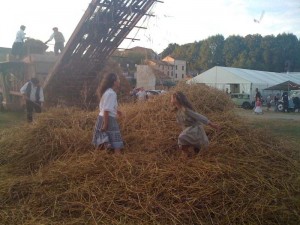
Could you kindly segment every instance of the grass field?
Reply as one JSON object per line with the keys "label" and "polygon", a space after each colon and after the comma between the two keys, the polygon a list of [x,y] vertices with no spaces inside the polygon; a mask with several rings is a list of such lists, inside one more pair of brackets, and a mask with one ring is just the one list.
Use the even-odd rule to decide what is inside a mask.
{"label": "grass field", "polygon": [[25,122],[25,113],[23,112],[9,112],[5,111],[7,112],[0,112],[0,129],[6,128],[22,123],[24,120]]}
{"label": "grass field", "polygon": [[251,120],[250,125],[257,128],[265,128],[269,131],[274,135],[282,138],[287,137],[294,141],[298,143],[298,147],[300,144],[300,123],[299,121],[281,120],[275,120],[271,119],[273,120],[267,120],[255,121]]}

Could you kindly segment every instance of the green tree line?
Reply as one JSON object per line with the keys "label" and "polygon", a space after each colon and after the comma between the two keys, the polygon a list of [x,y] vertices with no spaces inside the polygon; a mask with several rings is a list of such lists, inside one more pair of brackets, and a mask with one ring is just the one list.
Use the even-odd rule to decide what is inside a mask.
{"label": "green tree line", "polygon": [[201,41],[182,45],[174,44],[169,44],[167,48],[161,53],[162,57],[169,55],[177,59],[182,59],[187,61],[188,73],[199,73],[209,69],[215,66],[223,66],[266,71],[277,72],[288,72],[300,71],[300,40],[293,34],[282,33],[276,36],[272,35],[262,36],[258,34],[248,35],[244,37],[236,35],[229,36],[226,39],[220,34],[213,36]]}

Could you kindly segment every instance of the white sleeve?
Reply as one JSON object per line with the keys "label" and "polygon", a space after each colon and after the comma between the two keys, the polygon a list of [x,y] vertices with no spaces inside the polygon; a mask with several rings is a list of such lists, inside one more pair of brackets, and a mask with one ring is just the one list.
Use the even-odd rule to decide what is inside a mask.
{"label": "white sleeve", "polygon": [[104,111],[108,111],[113,112],[114,110],[116,99],[116,94],[114,93],[109,93],[104,97],[103,101],[102,108]]}
{"label": "white sleeve", "polygon": [[50,41],[54,38],[54,34],[52,34],[49,39],[48,41]]}
{"label": "white sleeve", "polygon": [[22,41],[24,41],[25,37],[25,33],[23,31],[20,36]]}
{"label": "white sleeve", "polygon": [[25,94],[26,93],[27,85],[28,87],[28,82],[26,83],[22,86],[20,90],[21,94]]}
{"label": "white sleeve", "polygon": [[44,97],[43,90],[44,89],[40,88],[40,96],[39,94],[40,98],[40,102],[44,102]]}

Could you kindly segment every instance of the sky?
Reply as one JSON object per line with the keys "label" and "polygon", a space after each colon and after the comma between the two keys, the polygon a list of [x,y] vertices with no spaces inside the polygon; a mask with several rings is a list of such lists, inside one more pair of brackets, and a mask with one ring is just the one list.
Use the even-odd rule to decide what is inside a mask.
{"label": "sky", "polygon": [[[146,29],[134,29],[127,37],[140,39],[140,41],[133,41],[126,40],[118,47],[123,48],[130,48],[139,46],[153,49],[155,52],[160,53],[171,43],[176,43],[180,45],[203,40],[214,35],[221,34],[226,38],[231,35],[239,35],[244,37],[249,34],[273,35],[277,35],[281,33],[292,33],[300,39],[300,0],[186,0],[182,1],[176,0],[161,0],[165,3],[155,3],[149,12],[155,16],[142,18],[138,25],[148,28]],[[58,27],[60,31],[64,34],[66,40],[69,39],[88,6],[91,0],[53,0],[49,1],[41,0],[1,0],[0,15],[0,47],[11,47],[15,38],[17,32],[22,24],[26,26],[25,36],[43,41],[47,41],[52,33],[52,27]],[[49,50],[53,50],[53,41],[49,43]],[[258,23],[253,21],[255,19],[261,21]]]}

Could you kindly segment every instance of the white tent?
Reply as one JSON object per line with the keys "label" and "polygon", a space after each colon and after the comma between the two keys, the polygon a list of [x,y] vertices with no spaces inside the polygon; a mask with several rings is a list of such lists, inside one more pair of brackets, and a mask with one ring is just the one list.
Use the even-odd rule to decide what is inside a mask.
{"label": "white tent", "polygon": [[200,74],[188,81],[188,83],[203,83],[209,86],[225,91],[226,87],[231,93],[242,93],[240,92],[249,93],[252,97],[255,93],[255,89],[258,88],[264,95],[269,94],[268,91],[262,92],[266,88],[282,83],[286,81],[291,81],[295,83],[300,84],[300,73],[279,73],[244,69],[228,67],[224,67],[216,66]]}

